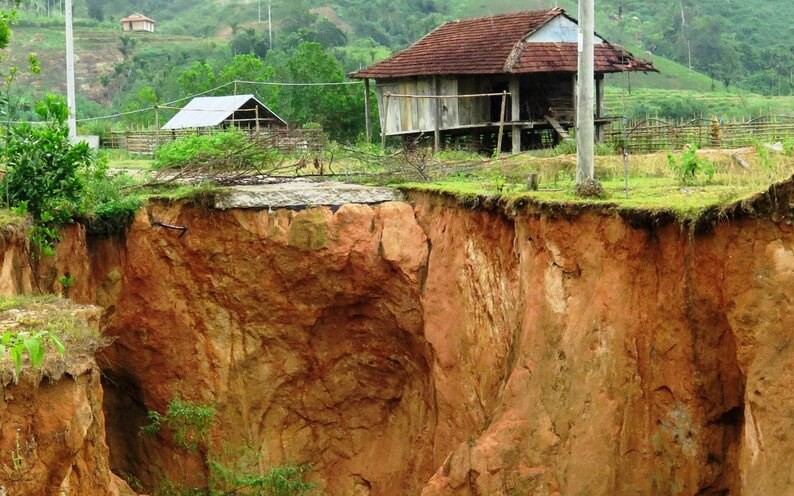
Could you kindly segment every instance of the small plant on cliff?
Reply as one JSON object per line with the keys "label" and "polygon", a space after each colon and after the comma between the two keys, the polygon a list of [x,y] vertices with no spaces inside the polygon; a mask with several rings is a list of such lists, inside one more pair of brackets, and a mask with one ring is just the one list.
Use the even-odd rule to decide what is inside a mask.
{"label": "small plant on cliff", "polygon": [[271,467],[263,473],[255,469],[240,467],[230,468],[216,461],[210,461],[210,467],[213,486],[210,492],[211,496],[221,496],[231,494],[242,494],[252,496],[298,496],[311,493],[315,488],[315,484],[306,481],[305,478],[311,470],[311,464],[299,465],[290,464]]}
{"label": "small plant on cliff", "polygon": [[25,354],[27,354],[32,367],[37,369],[42,366],[47,350],[54,350],[63,355],[66,350],[60,340],[51,333],[47,331],[40,331],[36,332],[26,331],[15,332],[5,331],[0,338],[0,358],[4,358],[8,354],[13,362],[15,371],[15,380],[17,380],[21,372]]}
{"label": "small plant on cliff", "polygon": [[161,414],[155,411],[149,411],[147,415],[148,424],[142,427],[142,432],[149,435],[157,434],[164,426],[173,432],[174,439],[180,448],[193,452],[197,451],[200,445],[204,444],[208,433],[216,414],[215,406],[193,403],[176,398],[170,401],[165,414]]}
{"label": "small plant on cliff", "polygon": [[61,285],[63,292],[63,296],[68,299],[68,295],[70,288],[75,284],[75,277],[67,272],[62,276],[58,279],[58,283]]}

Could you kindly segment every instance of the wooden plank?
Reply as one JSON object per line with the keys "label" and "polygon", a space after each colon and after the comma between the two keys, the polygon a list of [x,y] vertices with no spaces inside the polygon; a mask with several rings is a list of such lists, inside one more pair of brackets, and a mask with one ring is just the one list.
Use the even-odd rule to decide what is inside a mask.
{"label": "wooden plank", "polygon": [[[419,131],[419,127],[414,122],[414,117],[416,116],[415,99],[399,98],[397,102],[400,110],[399,131],[407,132]],[[416,94],[416,83],[412,81],[402,81],[399,86],[399,93],[404,94]]]}
{"label": "wooden plank", "polygon": [[[433,100],[434,112],[433,120],[434,128],[434,149],[437,154],[441,149],[441,132],[440,134],[441,123],[442,101],[437,98]],[[438,77],[434,76],[432,81],[434,94],[438,95],[440,91],[440,81]]]}
{"label": "wooden plank", "polygon": [[[460,126],[458,110],[458,98],[448,98],[442,100],[442,112],[441,129],[444,130]],[[458,79],[440,79],[440,90],[439,94],[449,96],[459,96],[458,83]]]}
{"label": "wooden plank", "polygon": [[571,140],[570,136],[560,124],[556,119],[550,116],[545,116],[545,120],[549,123],[563,140]]}

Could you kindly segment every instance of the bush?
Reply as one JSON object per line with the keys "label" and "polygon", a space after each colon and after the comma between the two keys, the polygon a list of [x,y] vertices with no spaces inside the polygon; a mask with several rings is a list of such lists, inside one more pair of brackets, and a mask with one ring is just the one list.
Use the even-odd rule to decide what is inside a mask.
{"label": "bush", "polygon": [[61,98],[49,96],[36,106],[36,112],[48,124],[34,127],[28,124],[15,125],[10,129],[6,146],[7,152],[5,158],[8,171],[0,184],[9,207],[16,207],[31,214],[36,222],[30,237],[35,245],[45,252],[51,250],[54,243],[58,241],[57,227],[71,220],[82,211],[84,184],[80,171],[91,166],[95,157],[86,143],[70,145],[65,119],[69,111]]}
{"label": "bush", "polygon": [[251,140],[244,132],[235,128],[231,128],[222,132],[184,137],[162,146],[158,150],[153,165],[153,169],[182,169],[187,167],[211,171],[237,170],[244,169],[258,169],[265,165],[273,162],[278,154],[275,150],[261,147]]}
{"label": "bush", "polygon": [[668,153],[668,164],[681,184],[687,185],[695,183],[699,176],[704,175],[709,182],[716,172],[714,165],[707,160],[697,157],[697,152],[698,148],[695,146],[691,146],[681,154],[680,160],[676,160],[672,153]]}
{"label": "bush", "polygon": [[132,222],[137,211],[143,204],[143,196],[134,192],[133,188],[136,184],[135,180],[125,174],[108,175],[105,160],[96,161],[95,166],[85,172],[85,192],[83,208],[88,232],[92,234],[115,234],[123,232]]}

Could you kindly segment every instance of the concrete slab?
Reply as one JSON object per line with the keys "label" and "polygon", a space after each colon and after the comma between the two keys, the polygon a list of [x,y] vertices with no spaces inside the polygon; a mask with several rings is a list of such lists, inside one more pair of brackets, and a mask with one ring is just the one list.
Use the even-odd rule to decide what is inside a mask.
{"label": "concrete slab", "polygon": [[272,184],[249,185],[229,187],[228,192],[217,196],[214,207],[221,210],[240,208],[295,208],[311,206],[334,206],[351,203],[356,204],[375,204],[403,199],[402,194],[397,190],[386,187],[375,187],[337,182],[290,181]]}

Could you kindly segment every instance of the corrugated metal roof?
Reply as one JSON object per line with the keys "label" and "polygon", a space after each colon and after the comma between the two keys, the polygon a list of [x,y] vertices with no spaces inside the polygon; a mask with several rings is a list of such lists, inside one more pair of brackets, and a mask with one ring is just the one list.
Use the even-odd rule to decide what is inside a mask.
{"label": "corrugated metal roof", "polygon": [[[549,10],[522,12],[455,21],[444,24],[402,52],[351,75],[356,78],[396,78],[418,76],[438,76],[547,72],[576,72],[576,64],[570,65],[569,59],[578,55],[576,43],[536,43],[526,42],[527,37],[556,17],[562,15],[575,22],[559,8]],[[596,72],[644,71],[655,71],[651,63],[636,58],[628,52],[612,44],[605,43],[598,46],[596,60]]]}
{"label": "corrugated metal roof", "polygon": [[[285,121],[257,99],[253,94],[243,95],[212,97],[197,97],[192,100],[161,128],[165,130],[196,128],[215,127],[231,117],[233,113],[240,109],[253,100],[261,106],[275,118],[279,120],[282,124],[287,125]],[[267,115],[260,115],[261,119],[271,117]]]}

